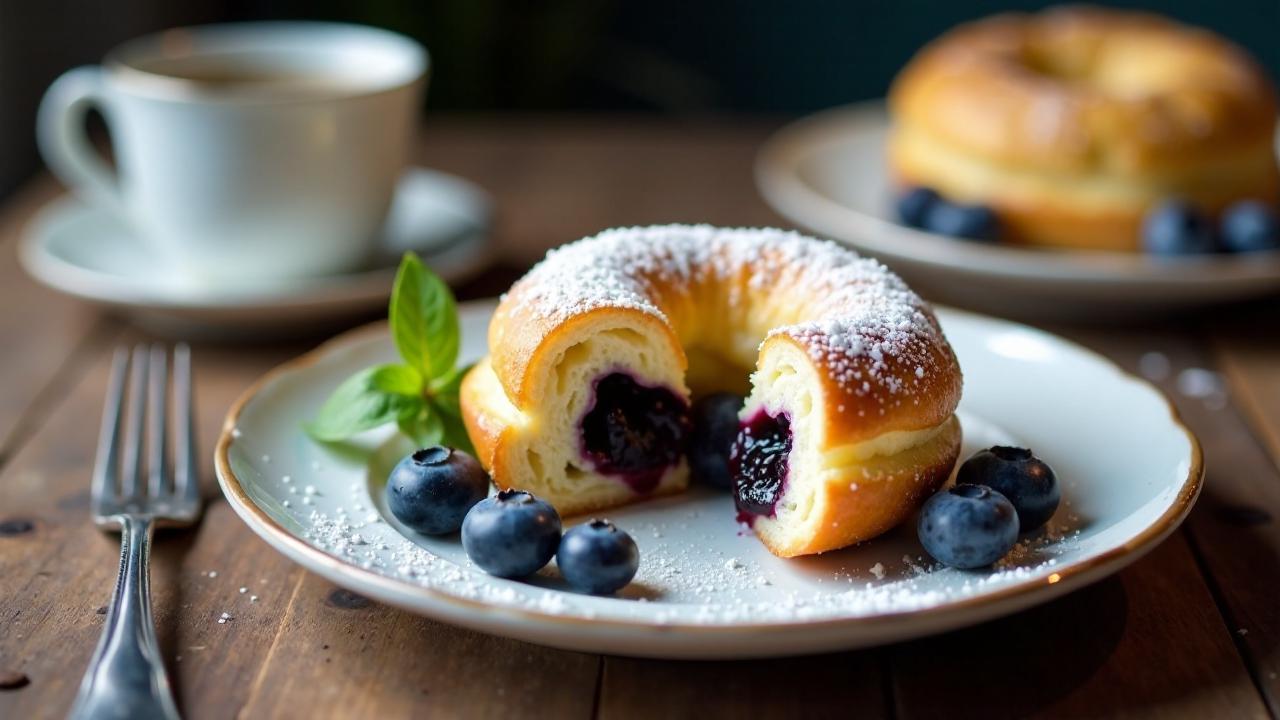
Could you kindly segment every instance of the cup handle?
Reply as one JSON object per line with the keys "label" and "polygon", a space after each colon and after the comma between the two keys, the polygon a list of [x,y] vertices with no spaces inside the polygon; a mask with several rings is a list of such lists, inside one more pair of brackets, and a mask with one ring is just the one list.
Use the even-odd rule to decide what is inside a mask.
{"label": "cup handle", "polygon": [[85,129],[85,121],[88,111],[94,106],[105,108],[107,99],[102,68],[97,66],[82,66],[68,71],[59,77],[48,89],[42,99],[37,113],[37,141],[40,152],[50,169],[74,192],[89,201],[124,216],[124,205],[117,177],[91,143]]}

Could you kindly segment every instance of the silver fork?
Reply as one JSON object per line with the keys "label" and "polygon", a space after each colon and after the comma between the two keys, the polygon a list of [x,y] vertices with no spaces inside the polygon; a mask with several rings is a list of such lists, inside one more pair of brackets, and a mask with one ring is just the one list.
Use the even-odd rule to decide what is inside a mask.
{"label": "silver fork", "polygon": [[[168,380],[167,353],[160,345],[135,347],[130,360],[127,348],[116,349],[106,398],[92,484],[92,515],[98,528],[121,531],[121,562],[103,633],[81,685],[70,717],[78,719],[123,718],[179,718],[155,635],[149,584],[150,546],[154,527],[193,525],[201,511],[196,462],[189,347],[181,344],[174,349],[174,471],[171,478],[167,469],[166,416]],[[143,480],[144,420],[146,425],[147,474]],[[130,408],[125,421],[126,389]]]}

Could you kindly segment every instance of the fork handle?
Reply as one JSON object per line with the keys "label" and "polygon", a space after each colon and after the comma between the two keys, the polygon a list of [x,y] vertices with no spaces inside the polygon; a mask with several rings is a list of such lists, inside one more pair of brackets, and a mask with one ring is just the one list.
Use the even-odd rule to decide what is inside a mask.
{"label": "fork handle", "polygon": [[101,638],[82,682],[70,716],[75,720],[101,720],[111,718],[157,718],[176,720],[180,718],[172,694],[156,638],[152,614],[149,581],[149,565],[153,523],[151,519],[121,516],[121,560],[119,574]]}

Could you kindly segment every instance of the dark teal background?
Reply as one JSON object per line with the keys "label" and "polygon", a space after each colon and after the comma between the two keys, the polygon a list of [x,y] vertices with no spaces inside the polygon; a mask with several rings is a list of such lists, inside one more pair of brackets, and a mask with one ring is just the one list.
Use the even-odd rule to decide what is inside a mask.
{"label": "dark teal background", "polygon": [[[926,0],[841,2],[832,0],[237,0],[0,0],[0,167],[0,197],[40,167],[34,144],[34,111],[45,88],[62,72],[77,65],[98,62],[108,49],[130,37],[178,25],[260,19],[326,19],[365,23],[394,29],[422,40],[432,52],[435,67],[427,102],[431,109],[470,112],[638,112],[680,117],[713,114],[796,115],[847,102],[883,96],[895,72],[924,43],[958,22],[1012,9],[1038,9],[1050,3]],[[1216,30],[1250,49],[1274,77],[1280,76],[1280,0],[1175,1],[1130,3]]]}
{"label": "dark teal background", "polygon": [[[306,3],[295,0],[245,0],[231,12],[248,17],[307,16],[354,20],[393,28],[422,39],[432,51],[437,65],[430,102],[433,107],[464,109],[626,109],[679,113],[706,112],[801,113],[848,101],[882,96],[896,70],[925,42],[959,22],[1013,9],[1040,9],[1054,3],[928,0],[843,2],[834,1],[704,0],[594,1],[590,0],[413,2],[380,0],[354,6],[341,3]],[[1219,31],[1252,51],[1274,76],[1280,75],[1280,0],[1181,1],[1108,4],[1152,10]]]}

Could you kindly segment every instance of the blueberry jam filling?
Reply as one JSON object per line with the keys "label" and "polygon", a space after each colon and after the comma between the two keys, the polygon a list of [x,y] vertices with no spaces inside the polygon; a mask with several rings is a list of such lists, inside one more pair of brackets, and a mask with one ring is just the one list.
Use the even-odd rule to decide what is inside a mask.
{"label": "blueberry jam filling", "polygon": [[782,494],[788,470],[788,459],[792,445],[789,417],[785,414],[773,418],[762,410],[741,426],[730,455],[730,466],[733,477],[735,502],[741,519],[748,520],[755,516],[775,516],[777,504]]}
{"label": "blueberry jam filling", "polygon": [[595,401],[581,421],[583,452],[596,471],[619,478],[636,492],[642,494],[653,492],[667,469],[677,464],[684,451],[689,426],[687,405],[679,396],[665,388],[643,386],[628,374],[614,373],[601,378],[595,385]]}

